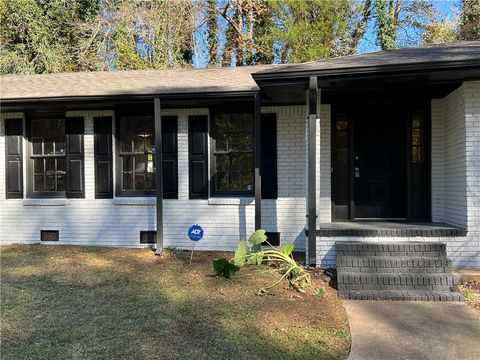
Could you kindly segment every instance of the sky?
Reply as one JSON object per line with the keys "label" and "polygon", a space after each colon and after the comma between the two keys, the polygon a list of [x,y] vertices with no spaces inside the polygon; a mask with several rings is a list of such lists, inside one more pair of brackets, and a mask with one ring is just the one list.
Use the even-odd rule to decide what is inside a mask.
{"label": "sky", "polygon": [[[445,18],[450,20],[454,20],[457,10],[461,0],[434,0],[432,1],[437,9],[440,18]],[[376,43],[376,39],[375,35],[373,31],[373,24],[370,24],[365,37],[359,45],[357,53],[365,53],[377,51],[381,50],[379,46]]]}
{"label": "sky", "polygon": [[[450,20],[454,19],[459,4],[461,0],[432,0],[438,12],[440,18],[445,18]],[[377,45],[373,27],[374,23],[370,23],[364,38],[360,43],[357,52],[360,53],[367,53],[381,50],[379,46]],[[197,50],[198,56],[194,58],[194,67],[198,67],[202,68],[206,66],[207,56],[202,56],[206,51],[206,45],[204,42],[204,38],[197,32],[196,36],[197,44]],[[220,39],[220,45],[226,40],[224,39]],[[222,26],[221,22],[221,18],[219,26]]]}

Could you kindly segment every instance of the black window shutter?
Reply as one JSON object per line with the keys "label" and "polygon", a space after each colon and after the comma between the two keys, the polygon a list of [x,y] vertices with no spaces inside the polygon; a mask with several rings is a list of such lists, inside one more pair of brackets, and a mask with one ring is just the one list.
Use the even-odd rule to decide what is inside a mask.
{"label": "black window shutter", "polygon": [[189,199],[208,199],[208,117],[206,116],[190,116],[189,119]]}
{"label": "black window shutter", "polygon": [[7,119],[5,122],[5,132],[6,140],[5,145],[6,167],[6,199],[23,198],[23,152],[22,148],[23,128],[23,119]]}
{"label": "black window shutter", "polygon": [[95,198],[113,198],[113,172],[112,149],[112,117],[96,117],[94,120],[94,141],[95,175]]}
{"label": "black window shutter", "polygon": [[262,186],[262,198],[267,199],[276,199],[278,194],[277,175],[277,133],[276,114],[261,114],[261,164]]}
{"label": "black window shutter", "polygon": [[163,197],[166,199],[178,199],[178,148],[177,144],[178,124],[177,116],[162,116],[162,159],[163,181]]}
{"label": "black window shutter", "polygon": [[67,190],[66,194],[67,198],[85,198],[84,181],[84,145],[83,141],[84,135],[84,121],[83,117],[72,117],[70,118],[66,118],[66,145],[67,149],[66,153],[67,167]]}

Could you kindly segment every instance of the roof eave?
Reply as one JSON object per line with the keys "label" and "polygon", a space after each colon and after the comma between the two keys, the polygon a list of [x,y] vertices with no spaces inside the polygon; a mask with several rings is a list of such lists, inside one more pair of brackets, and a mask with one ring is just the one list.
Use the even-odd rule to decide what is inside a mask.
{"label": "roof eave", "polygon": [[435,71],[458,69],[459,70],[465,70],[477,67],[480,68],[480,59],[472,59],[472,60],[433,62],[428,62],[404,64],[369,66],[332,69],[313,69],[285,71],[252,73],[252,76],[257,83],[266,80],[281,80],[297,78],[305,78],[310,76],[327,77],[337,77],[361,75],[379,75],[384,74],[389,75],[399,73],[419,72],[424,71],[428,72]]}
{"label": "roof eave", "polygon": [[169,94],[162,93],[158,94],[112,94],[88,96],[69,96],[47,97],[28,97],[0,99],[0,104],[5,105],[12,104],[38,102],[61,102],[72,101],[70,102],[107,101],[136,100],[152,100],[155,98],[159,98],[169,100],[203,99],[204,100],[213,99],[217,100],[223,98],[248,97],[258,94],[259,90],[233,91],[207,92],[173,93]]}

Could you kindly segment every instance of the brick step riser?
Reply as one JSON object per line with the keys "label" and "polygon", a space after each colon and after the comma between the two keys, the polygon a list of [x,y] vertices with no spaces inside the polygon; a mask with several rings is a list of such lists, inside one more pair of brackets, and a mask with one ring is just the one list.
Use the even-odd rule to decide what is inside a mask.
{"label": "brick step riser", "polygon": [[452,285],[386,285],[382,284],[370,285],[341,284],[340,284],[339,283],[338,288],[340,291],[349,290],[355,291],[370,290],[382,290],[391,291],[395,290],[402,291],[434,291],[445,292],[458,291],[458,286]]}
{"label": "brick step riser", "polygon": [[458,280],[452,275],[424,274],[420,275],[414,274],[388,274],[344,273],[340,273],[337,277],[337,284],[372,285],[431,285],[435,286],[450,285],[458,285]]}
{"label": "brick step riser", "polygon": [[446,252],[446,244],[440,243],[423,243],[393,244],[388,244],[356,243],[355,244],[349,243],[337,243],[336,246],[337,253],[348,252],[384,252],[388,253],[403,252],[415,253],[416,252],[437,252],[441,253]]}
{"label": "brick step riser", "polygon": [[452,270],[451,267],[443,268],[401,268],[397,267],[393,268],[382,268],[362,267],[337,267],[337,272],[362,273],[383,273],[402,274],[406,275],[411,274],[425,274],[429,273],[436,274],[450,274]]}
{"label": "brick step riser", "polygon": [[422,252],[422,251],[417,252],[397,251],[340,251],[336,251],[336,257],[346,257],[344,256],[352,257],[367,257],[371,256],[386,257],[417,257],[442,258],[446,258],[446,253],[441,251],[426,251]]}
{"label": "brick step riser", "polygon": [[387,258],[365,257],[337,257],[336,264],[337,269],[354,268],[397,268],[401,269],[406,268],[444,268],[451,269],[452,262],[445,258],[397,258],[393,257]]}
{"label": "brick step riser", "polygon": [[340,292],[339,297],[343,299],[358,300],[389,300],[412,301],[463,301],[464,299],[462,295],[458,293],[434,294],[426,292],[417,292],[413,293],[400,291],[399,293],[390,293],[370,291],[364,292],[357,292],[353,291],[351,292],[345,291],[347,292]]}

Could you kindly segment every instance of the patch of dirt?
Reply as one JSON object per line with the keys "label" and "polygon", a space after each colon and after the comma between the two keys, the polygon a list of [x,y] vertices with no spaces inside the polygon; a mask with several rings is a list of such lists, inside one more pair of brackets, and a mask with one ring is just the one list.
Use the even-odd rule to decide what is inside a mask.
{"label": "patch of dirt", "polygon": [[465,296],[467,304],[471,306],[474,309],[478,316],[480,316],[480,281],[471,281],[463,283],[459,287],[459,291]]}

